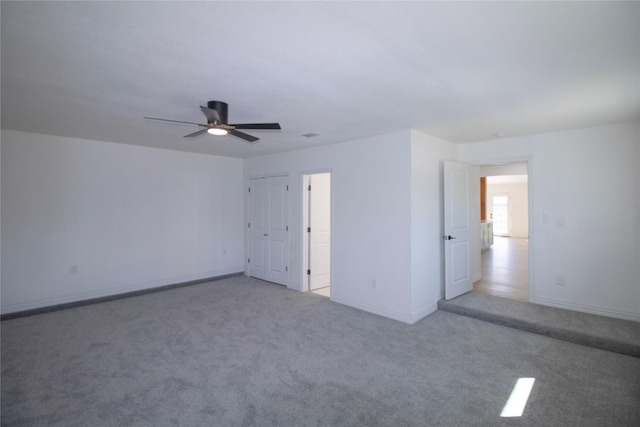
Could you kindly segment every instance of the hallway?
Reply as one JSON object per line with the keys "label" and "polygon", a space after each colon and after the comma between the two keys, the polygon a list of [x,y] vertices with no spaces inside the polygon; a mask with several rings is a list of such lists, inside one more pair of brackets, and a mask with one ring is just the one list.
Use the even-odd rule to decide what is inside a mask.
{"label": "hallway", "polygon": [[528,284],[528,239],[522,239],[494,236],[494,243],[490,249],[482,251],[481,260],[482,279],[473,285],[474,291],[485,294],[527,302],[529,301]]}

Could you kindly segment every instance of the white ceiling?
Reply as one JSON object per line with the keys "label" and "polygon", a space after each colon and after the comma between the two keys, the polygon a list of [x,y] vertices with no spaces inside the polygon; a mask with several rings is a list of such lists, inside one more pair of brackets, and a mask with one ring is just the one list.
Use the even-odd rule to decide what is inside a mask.
{"label": "white ceiling", "polygon": [[[457,143],[487,140],[499,132],[509,137],[636,120],[640,119],[640,2],[157,2],[1,2],[1,77],[2,127],[6,129],[240,157],[246,157],[354,139],[409,128]],[[143,120],[147,116],[206,123],[199,107],[211,99],[228,102],[230,123],[280,121],[283,131],[248,132],[262,139],[257,145],[249,145],[236,138],[208,136],[184,140],[182,136],[198,128]],[[310,140],[299,136],[310,131],[321,135]]]}

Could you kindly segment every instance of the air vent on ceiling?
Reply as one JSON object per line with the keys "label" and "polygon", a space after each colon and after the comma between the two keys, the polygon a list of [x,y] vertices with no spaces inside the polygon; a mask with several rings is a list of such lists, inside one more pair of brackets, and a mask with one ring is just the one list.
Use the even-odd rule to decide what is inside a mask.
{"label": "air vent on ceiling", "polygon": [[300,136],[306,138],[311,138],[319,136],[321,134],[311,132],[309,133],[307,133]]}

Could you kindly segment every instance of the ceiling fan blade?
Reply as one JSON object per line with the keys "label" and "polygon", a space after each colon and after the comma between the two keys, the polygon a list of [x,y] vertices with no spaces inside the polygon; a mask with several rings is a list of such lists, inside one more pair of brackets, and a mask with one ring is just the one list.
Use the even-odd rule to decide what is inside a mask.
{"label": "ceiling fan blade", "polygon": [[254,144],[260,139],[242,132],[237,131],[233,129],[228,132],[232,135],[242,139],[249,143]]}
{"label": "ceiling fan blade", "polygon": [[258,130],[280,130],[281,128],[279,124],[280,123],[257,123],[253,124],[233,124],[229,126],[233,126],[237,129],[242,129],[251,130],[249,129]]}
{"label": "ceiling fan blade", "polygon": [[207,129],[202,129],[200,130],[195,132],[184,136],[184,138],[193,137],[195,137],[203,134],[207,132],[209,130]]}
{"label": "ceiling fan blade", "polygon": [[219,114],[217,110],[211,109],[207,107],[202,106],[200,107],[205,116],[206,116],[209,123],[213,123],[214,122],[219,123],[223,123]]}
{"label": "ceiling fan blade", "polygon": [[194,125],[207,127],[209,125],[197,123],[193,122],[181,121],[165,119],[148,117],[144,117],[144,119],[169,122],[186,124],[190,124]]}

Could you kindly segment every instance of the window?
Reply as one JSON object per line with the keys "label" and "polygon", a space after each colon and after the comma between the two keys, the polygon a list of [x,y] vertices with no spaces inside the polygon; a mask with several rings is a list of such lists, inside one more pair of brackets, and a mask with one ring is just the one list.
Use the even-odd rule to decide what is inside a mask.
{"label": "window", "polygon": [[493,227],[494,235],[510,235],[509,224],[509,200],[508,196],[493,196]]}

